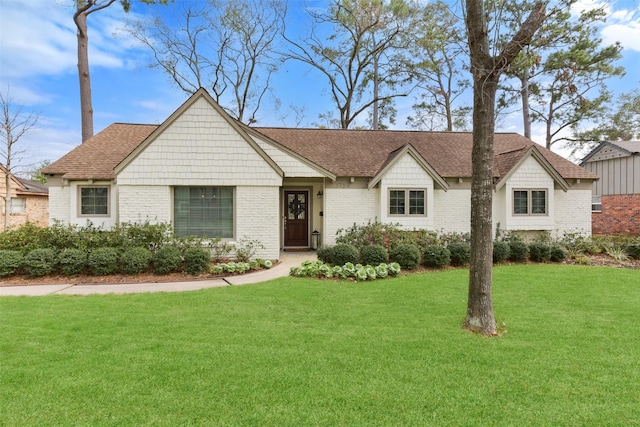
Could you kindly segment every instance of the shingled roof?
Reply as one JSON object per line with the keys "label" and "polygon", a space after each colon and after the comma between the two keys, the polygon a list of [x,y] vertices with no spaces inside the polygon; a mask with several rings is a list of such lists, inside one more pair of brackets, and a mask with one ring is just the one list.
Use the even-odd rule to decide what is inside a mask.
{"label": "shingled roof", "polygon": [[[255,127],[251,129],[338,176],[359,177],[374,177],[384,166],[392,153],[406,145],[411,145],[441,177],[471,177],[472,134],[468,133],[446,132],[346,130]],[[43,170],[45,174],[60,175],[65,179],[116,179],[115,168],[159,126],[116,123],[108,127]],[[597,179],[596,175],[550,151],[515,133],[496,133],[494,140],[495,153],[494,176],[500,178],[507,174],[533,144],[553,168],[565,179]]]}

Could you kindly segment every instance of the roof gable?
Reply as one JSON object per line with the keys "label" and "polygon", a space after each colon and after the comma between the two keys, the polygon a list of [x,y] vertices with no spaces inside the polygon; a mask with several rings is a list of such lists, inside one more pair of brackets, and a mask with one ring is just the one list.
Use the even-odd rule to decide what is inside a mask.
{"label": "roof gable", "polygon": [[599,144],[588,154],[583,158],[580,164],[584,165],[589,162],[602,161],[616,158],[627,157],[635,155],[640,155],[640,141],[619,141],[615,142],[603,142]]}
{"label": "roof gable", "polygon": [[440,187],[446,191],[449,187],[449,186],[445,179],[437,173],[437,172],[417,151],[411,144],[406,144],[399,149],[389,154],[387,161],[382,166],[379,171],[368,183],[368,188],[370,189],[377,185],[387,172],[396,165],[401,158],[407,155],[413,158],[418,164]]}
{"label": "roof gable", "polygon": [[242,128],[237,121],[232,118],[217,104],[205,89],[200,88],[171,115],[117,165],[114,170],[117,175],[122,171],[135,159],[154,141],[170,127],[184,114],[188,111],[200,100],[204,100],[253,150],[260,155],[263,159],[281,178],[284,174],[282,170]]}
{"label": "roof gable", "polygon": [[563,177],[541,153],[533,144],[527,150],[518,150],[518,152],[511,152],[503,153],[497,157],[502,157],[498,160],[498,164],[502,164],[505,168],[507,172],[502,177],[496,184],[495,188],[498,190],[502,187],[528,158],[534,158],[542,167],[565,192],[569,189],[569,185]]}

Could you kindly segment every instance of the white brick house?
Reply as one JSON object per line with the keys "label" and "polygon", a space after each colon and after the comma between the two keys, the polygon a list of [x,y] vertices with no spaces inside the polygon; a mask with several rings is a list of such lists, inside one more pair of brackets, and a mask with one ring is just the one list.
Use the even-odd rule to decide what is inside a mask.
{"label": "white brick house", "polygon": [[[159,126],[123,124],[113,124],[42,171],[49,176],[50,219],[84,225],[87,221],[108,227],[120,222],[167,222],[172,224],[176,234],[223,238],[232,242],[245,238],[259,240],[265,247],[257,256],[276,259],[282,249],[309,248],[312,244],[312,232],[319,231],[323,244],[333,244],[338,229],[373,221],[400,223],[403,227],[463,232],[470,229],[471,133],[265,128],[251,128],[232,119],[218,106],[204,89],[200,89]],[[595,175],[516,134],[495,134],[494,221],[503,230],[591,233],[591,188]]]}

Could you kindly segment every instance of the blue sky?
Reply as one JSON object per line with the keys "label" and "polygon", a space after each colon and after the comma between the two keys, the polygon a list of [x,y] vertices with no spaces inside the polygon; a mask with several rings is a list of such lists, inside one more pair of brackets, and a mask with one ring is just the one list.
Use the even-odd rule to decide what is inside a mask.
{"label": "blue sky", "polygon": [[[16,161],[25,171],[45,160],[56,160],[81,142],[76,46],[76,30],[73,21],[73,0],[0,0],[0,88],[5,94],[8,88],[15,106],[24,106],[24,110],[37,109],[40,116],[38,128],[21,140],[19,147],[23,152]],[[117,36],[125,18],[137,18],[162,8],[162,13],[170,13],[180,6],[180,0],[175,0],[174,5],[149,7],[132,2],[134,6],[127,17],[118,4],[89,16],[90,56],[94,117],[94,128],[96,133],[115,122],[144,123],[158,124],[168,117],[188,96],[176,88],[160,70],[148,68],[147,52],[123,35]],[[318,114],[332,108],[322,78],[307,67],[288,63],[278,72],[273,89],[283,104],[281,110],[263,109],[258,119],[258,126],[294,126],[294,113],[283,119],[290,104],[304,107],[305,118],[300,125],[307,126],[319,121]],[[602,43],[609,44],[619,40],[624,47],[623,60],[618,63],[626,67],[626,77],[607,83],[614,92],[627,91],[640,86],[640,2],[636,0],[613,0],[605,3],[610,13],[607,22],[601,28]],[[415,100],[411,97],[397,104],[399,112],[394,128],[405,129],[405,118]],[[522,132],[519,120],[505,120],[500,130]],[[308,1],[290,0],[289,11],[299,15]],[[533,140],[543,142],[543,130],[534,126]],[[580,0],[581,7],[588,7],[602,3],[598,0]],[[314,6],[323,6],[323,1],[314,1]]]}

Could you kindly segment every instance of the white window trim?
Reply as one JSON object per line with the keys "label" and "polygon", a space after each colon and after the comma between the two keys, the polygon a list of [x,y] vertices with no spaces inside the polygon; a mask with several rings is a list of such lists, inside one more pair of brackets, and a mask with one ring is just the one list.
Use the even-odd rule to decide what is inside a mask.
{"label": "white window trim", "polygon": [[602,196],[593,196],[592,198],[592,202],[591,206],[592,212],[599,213],[603,212],[602,211]]}
{"label": "white window trim", "polygon": [[[549,215],[549,193],[548,189],[544,188],[513,188],[512,191],[512,215],[518,217],[525,217],[529,216],[542,217]],[[532,213],[533,204],[532,193],[535,191],[543,191],[545,194],[545,213]],[[515,213],[515,192],[527,192],[527,213]]]}
{"label": "white window trim", "polygon": [[[111,209],[111,187],[108,185],[79,185],[77,192],[77,201],[78,199],[77,208],[77,216],[85,218],[98,217],[105,218],[110,217]],[[82,214],[82,189],[86,188],[107,188],[107,214]]]}
{"label": "white window trim", "polygon": [[[425,188],[403,188],[391,187],[387,189],[387,215],[390,217],[427,217],[427,200],[428,190]],[[424,213],[418,214],[409,214],[410,206],[410,191],[422,191],[424,195]],[[405,214],[391,214],[391,191],[404,191],[405,205]]]}

